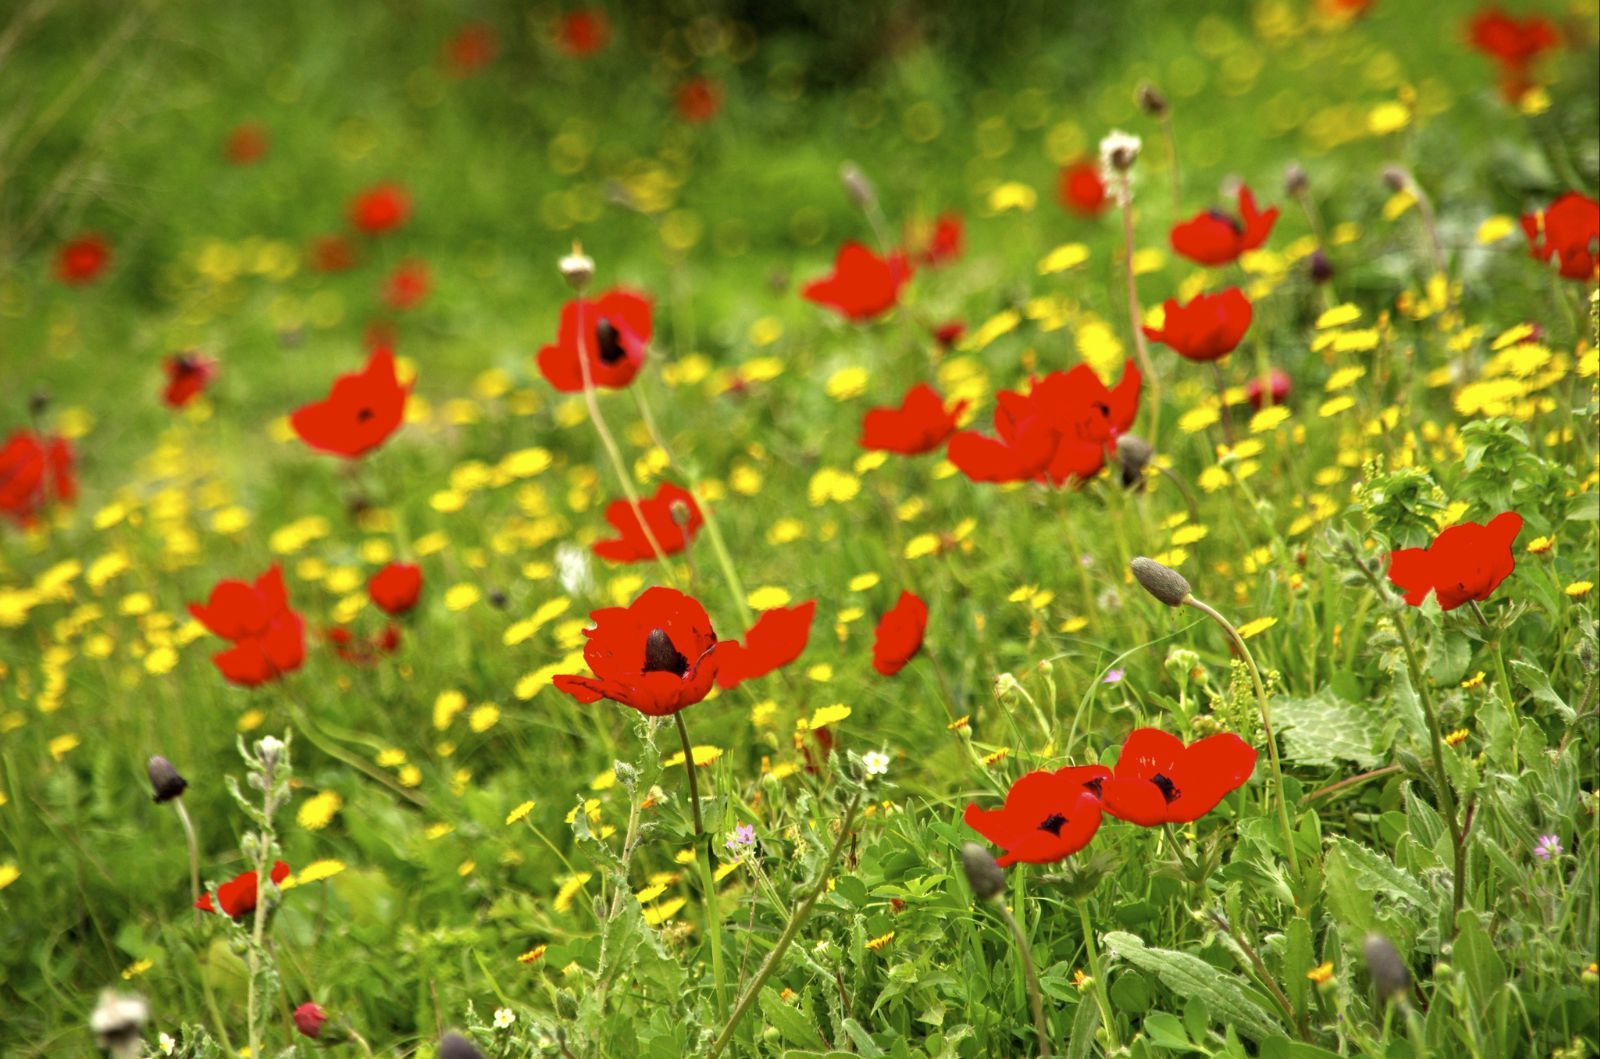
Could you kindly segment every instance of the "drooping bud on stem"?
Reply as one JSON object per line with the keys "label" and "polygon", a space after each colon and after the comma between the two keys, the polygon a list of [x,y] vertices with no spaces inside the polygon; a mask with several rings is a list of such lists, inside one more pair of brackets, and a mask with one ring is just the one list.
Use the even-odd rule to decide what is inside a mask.
{"label": "drooping bud on stem", "polygon": [[474,1044],[461,1034],[452,1031],[444,1034],[439,1043],[438,1052],[439,1059],[482,1059],[482,1053],[476,1048]]}
{"label": "drooping bud on stem", "polygon": [[1384,184],[1392,191],[1397,193],[1406,190],[1411,184],[1410,174],[1401,166],[1394,164],[1389,164],[1384,167],[1381,174]]}
{"label": "drooping bud on stem", "polygon": [[1123,486],[1127,488],[1143,487],[1144,473],[1154,454],[1152,446],[1142,438],[1131,434],[1122,434],[1116,439],[1115,454]]}
{"label": "drooping bud on stem", "polygon": [[1298,161],[1288,163],[1284,173],[1284,187],[1287,194],[1292,197],[1299,198],[1307,192],[1309,187],[1309,180],[1307,171]]}
{"label": "drooping bud on stem", "polygon": [[571,253],[561,258],[559,262],[559,268],[568,285],[577,293],[581,293],[593,276],[595,268],[594,260],[583,254],[581,243],[574,241]]}
{"label": "drooping bud on stem", "polygon": [[1363,941],[1363,952],[1368,971],[1380,999],[1386,1002],[1403,1001],[1410,991],[1410,975],[1404,961],[1392,943],[1380,933],[1369,933]]}
{"label": "drooping bud on stem", "polygon": [[153,790],[155,803],[163,803],[181,796],[188,785],[186,780],[182,777],[168,759],[160,755],[155,755],[149,758],[147,765],[147,774]]}
{"label": "drooping bud on stem", "polygon": [[1130,562],[1130,569],[1143,588],[1162,603],[1175,608],[1183,605],[1191,594],[1191,585],[1181,573],[1165,565],[1145,557],[1137,557]]}
{"label": "drooping bud on stem", "polygon": [[993,900],[1005,891],[1006,884],[1005,875],[993,856],[982,846],[973,842],[963,843],[961,851],[962,864],[971,889],[980,900]]}

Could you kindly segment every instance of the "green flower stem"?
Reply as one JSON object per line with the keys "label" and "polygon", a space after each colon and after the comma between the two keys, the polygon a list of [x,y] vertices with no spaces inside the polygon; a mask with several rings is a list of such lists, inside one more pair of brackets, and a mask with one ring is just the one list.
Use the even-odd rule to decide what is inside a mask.
{"label": "green flower stem", "polygon": [[1003,902],[1003,893],[996,896],[992,902],[996,910],[1008,927],[1016,943],[1017,951],[1022,962],[1039,1052],[1042,1059],[1050,1059],[1052,1054],[1049,1041],[1048,1027],[1045,1018],[1040,987],[1035,966],[1026,936],[1010,909]]}
{"label": "green flower stem", "polygon": [[1514,699],[1504,660],[1500,632],[1490,622],[1477,600],[1472,600],[1471,605],[1475,614],[1490,637],[1500,694],[1507,711],[1512,736],[1511,745],[1511,764],[1513,773],[1518,771],[1518,767],[1521,720]]}
{"label": "green flower stem", "polygon": [[707,835],[703,824],[696,771],[691,742],[681,710],[673,714],[683,748],[690,792],[690,798],[695,836],[697,869],[701,881],[712,961],[718,1016],[722,1016],[727,1010],[727,990],[723,955],[720,911],[711,859],[711,837]]}
{"label": "green flower stem", "polygon": [[1131,193],[1122,197],[1121,208],[1122,212],[1128,308],[1135,351],[1145,383],[1150,389],[1151,423],[1148,440],[1152,446],[1156,446],[1159,433],[1162,398],[1161,377],[1154,371],[1142,326],[1142,318],[1133,263],[1135,247],[1132,217]]}
{"label": "green flower stem", "polygon": [[188,854],[190,865],[191,889],[194,907],[194,919],[197,926],[201,921],[201,912],[198,906],[201,895],[199,868],[198,844],[196,832],[182,799],[178,798],[172,801],[185,833]]}
{"label": "green flower stem", "polygon": [[1093,928],[1088,912],[1086,899],[1079,899],[1077,903],[1087,956],[1091,971],[1095,998],[1101,1013],[1102,1024],[1106,1032],[1109,1053],[1114,1053],[1119,1047],[1112,1005],[1109,1000],[1108,988],[1099,957]]}

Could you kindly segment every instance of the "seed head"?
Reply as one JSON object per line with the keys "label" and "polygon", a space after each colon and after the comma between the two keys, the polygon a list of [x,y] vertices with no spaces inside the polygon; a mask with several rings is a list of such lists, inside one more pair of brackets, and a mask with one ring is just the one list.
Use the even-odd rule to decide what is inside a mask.
{"label": "seed head", "polygon": [[571,254],[560,258],[559,268],[568,285],[576,292],[581,293],[592,278],[595,270],[595,265],[592,259],[583,254],[581,243],[574,241]]}
{"label": "seed head", "polygon": [[1145,557],[1137,557],[1130,564],[1131,571],[1143,588],[1162,603],[1175,608],[1181,606],[1191,593],[1191,585],[1181,573],[1165,565]]}
{"label": "seed head", "polygon": [[1410,987],[1410,975],[1403,959],[1392,943],[1384,936],[1375,932],[1367,934],[1363,944],[1363,951],[1368,971],[1379,997],[1387,1003],[1405,999]]}
{"label": "seed head", "polygon": [[992,900],[1005,891],[1005,874],[991,854],[982,846],[973,842],[963,843],[961,851],[962,864],[970,886],[977,897],[982,900]]}
{"label": "seed head", "polygon": [[147,774],[154,793],[154,802],[161,803],[172,800],[182,795],[188,784],[167,758],[160,755],[155,755],[149,758],[147,765]]}

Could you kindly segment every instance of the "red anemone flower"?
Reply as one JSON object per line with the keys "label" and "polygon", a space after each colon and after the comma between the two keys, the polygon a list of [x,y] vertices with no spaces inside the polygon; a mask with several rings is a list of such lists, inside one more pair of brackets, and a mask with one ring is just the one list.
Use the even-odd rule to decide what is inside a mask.
{"label": "red anemone flower", "polygon": [[290,423],[297,435],[315,450],[354,459],[379,446],[402,424],[410,384],[402,386],[396,377],[394,354],[386,347],[373,350],[366,365],[360,372],[343,375],[336,379],[326,399],[303,406],[291,415]]}
{"label": "red anemone flower", "polygon": [[345,271],[353,267],[357,261],[355,248],[349,239],[341,235],[316,236],[311,242],[307,254],[309,267],[314,271],[321,273],[331,273]]}
{"label": "red anemone flower", "polygon": [[281,570],[276,564],[252,583],[229,579],[216,584],[206,604],[190,603],[190,614],[210,632],[233,643],[232,647],[213,656],[213,662],[228,682],[249,687],[258,686],[300,667],[304,660],[304,624],[302,618],[290,608]]}
{"label": "red anemone flower", "polygon": [[859,445],[865,449],[886,451],[907,455],[918,455],[939,449],[956,429],[958,419],[970,403],[962,399],[947,411],[943,398],[927,383],[919,383],[908,391],[899,407],[877,407],[865,412]]}
{"label": "red anemone flower", "polygon": [[620,535],[616,538],[599,541],[592,546],[594,555],[612,562],[625,563],[647,561],[656,557],[645,530],[646,526],[664,555],[673,555],[684,551],[703,525],[703,516],[693,496],[688,490],[669,482],[662,482],[654,496],[639,500],[639,509],[645,519],[643,528],[630,502],[624,499],[612,502],[605,511],[605,518]]}
{"label": "red anemone flower", "polygon": [[858,242],[848,241],[838,250],[832,274],[808,283],[802,290],[802,296],[813,303],[832,309],[854,323],[869,321],[887,312],[897,304],[901,289],[913,272],[904,252],[896,251],[883,258]]}
{"label": "red anemone flower", "polygon": [[1560,39],[1555,24],[1545,17],[1532,15],[1519,19],[1496,7],[1481,10],[1468,23],[1469,40],[1472,47],[1488,56],[1498,64],[1501,72],[1502,92],[1506,99],[1514,102],[1532,87],[1532,66],[1542,53],[1559,47]]}
{"label": "red anemone flower", "polygon": [[174,409],[183,407],[202,394],[217,372],[217,361],[194,350],[165,358],[163,368],[167,381],[163,394],[163,403]]}
{"label": "red anemone flower", "polygon": [[975,803],[967,805],[963,821],[1005,852],[996,862],[1003,867],[1016,863],[1047,864],[1062,860],[1086,846],[1098,830],[1103,816],[1097,788],[1112,772],[1103,766],[1091,765],[1030,772],[1018,778],[1008,790],[1002,809],[982,810]]}
{"label": "red anemone flower", "polygon": [[966,328],[965,322],[960,320],[952,320],[938,326],[934,332],[934,338],[941,348],[947,350],[953,347],[965,332]]}
{"label": "red anemone flower", "polygon": [[397,184],[386,183],[375,186],[359,194],[352,202],[350,208],[350,219],[353,226],[363,232],[373,235],[388,232],[405,224],[411,214],[411,201],[407,192]]}
{"label": "red anemone flower", "polygon": [[680,118],[686,122],[697,124],[709,121],[720,111],[723,100],[722,90],[714,80],[702,75],[692,77],[680,84],[675,91],[675,108]]}
{"label": "red anemone flower", "polygon": [[584,658],[594,676],[557,675],[553,685],[586,705],[605,698],[651,716],[666,716],[701,701],[711,692],[719,662],[713,650],[718,640],[703,606],[691,597],[668,587],[652,587],[641,594],[630,606],[605,608],[590,613],[595,626],[585,630]]}
{"label": "red anemone flower", "polygon": [[89,233],[73,239],[61,246],[56,256],[55,273],[59,281],[70,286],[86,285],[94,281],[103,273],[111,258],[111,248],[109,243],[101,234]]}
{"label": "red anemone flower", "polygon": [[1058,177],[1058,199],[1065,209],[1078,215],[1092,217],[1103,213],[1110,205],[1106,187],[1101,177],[1098,165],[1094,162],[1085,160],[1063,167]]}
{"label": "red anemone flower", "polygon": [[78,496],[73,449],[66,440],[19,428],[11,433],[0,448],[0,512],[24,527],[33,525],[44,508],[52,502],[70,504]]}
{"label": "red anemone flower", "polygon": [[1267,405],[1280,405],[1286,402],[1292,390],[1292,377],[1280,368],[1272,368],[1264,379],[1260,377],[1253,377],[1245,386],[1245,397],[1252,408],[1258,410]]}
{"label": "red anemone flower", "polygon": [[1593,279],[1600,268],[1600,202],[1576,192],[1566,192],[1545,209],[1525,214],[1520,222],[1528,241],[1532,257],[1549,262],[1553,258],[1559,261],[1559,274],[1565,278],[1587,282]]}
{"label": "red anemone flower", "polygon": [[253,164],[265,156],[268,148],[268,137],[265,127],[257,122],[245,122],[235,127],[230,133],[226,142],[224,152],[226,160],[231,164],[241,166]]}
{"label": "red anemone flower", "polygon": [[382,299],[391,308],[401,311],[415,307],[426,299],[431,291],[431,279],[428,267],[425,262],[418,260],[407,260],[398,265],[385,281],[382,290]]}
{"label": "red anemone flower", "polygon": [[368,594],[374,604],[389,615],[399,615],[407,612],[415,606],[419,598],[423,583],[421,567],[416,564],[391,561],[368,581]]}
{"label": "red anemone flower", "polygon": [[873,667],[880,675],[893,676],[899,673],[922,648],[928,617],[928,607],[922,599],[910,591],[903,591],[895,605],[881,617],[875,629],[873,651]]}
{"label": "red anemone flower", "polygon": [[1171,245],[1176,252],[1199,264],[1213,266],[1229,264],[1237,260],[1244,252],[1258,248],[1266,241],[1280,212],[1277,206],[1258,212],[1253,194],[1247,186],[1242,186],[1238,192],[1239,218],[1215,209],[1209,210],[1173,227],[1170,236]]}
{"label": "red anemone flower", "polygon": [[1396,550],[1389,556],[1388,579],[1403,591],[1404,601],[1413,606],[1421,605],[1430,593],[1435,594],[1441,610],[1450,611],[1468,602],[1486,600],[1515,569],[1512,545],[1523,525],[1522,516],[1508,511],[1497,516],[1486,525],[1470,522],[1459,523],[1442,531],[1429,546]]}
{"label": "red anemone flower", "polygon": [[604,13],[596,9],[581,9],[567,14],[558,20],[555,31],[555,40],[559,49],[566,54],[580,58],[594,55],[605,48],[610,39],[610,24]]}
{"label": "red anemone flower", "polygon": [[[612,389],[626,388],[641,368],[653,331],[651,302],[645,296],[619,287],[603,293],[596,299],[575,299],[562,306],[557,342],[541,348],[537,360],[540,372],[551,385],[565,394],[584,390],[584,365],[580,358],[587,362],[590,381],[596,387]],[[584,330],[580,334],[580,316]]]}
{"label": "red anemone flower", "polygon": [[959,214],[947,213],[940,216],[929,231],[922,233],[916,241],[915,259],[921,264],[934,267],[958,260],[964,252],[964,222]]}
{"label": "red anemone flower", "polygon": [[1192,822],[1214,809],[1226,795],[1243,785],[1252,776],[1258,752],[1232,732],[1208,736],[1186,747],[1178,737],[1158,729],[1136,728],[1125,741],[1111,776],[1100,783],[1104,809],[1117,819],[1144,826]]}
{"label": "red anemone flower", "polygon": [[958,432],[949,440],[948,459],[970,479],[979,482],[1046,480],[1058,486],[1073,480],[1081,482],[1094,476],[1104,467],[1108,453],[1120,435],[1130,428],[1137,412],[1142,376],[1132,361],[1126,361],[1122,377],[1115,387],[1107,388],[1087,365],[1078,365],[1066,372],[1053,372],[1035,381],[1028,393],[1000,391],[994,416],[997,439],[971,431]]}
{"label": "red anemone flower", "polygon": [[358,667],[370,667],[375,665],[383,655],[391,653],[398,648],[401,638],[401,629],[391,621],[381,632],[360,638],[346,627],[334,626],[324,630],[323,636],[341,660]]}
{"label": "red anemone flower", "polygon": [[[216,886],[217,901],[223,913],[235,919],[239,919],[255,911],[259,896],[258,875],[254,869],[238,875],[231,880]],[[281,884],[290,874],[290,866],[282,860],[275,860],[269,876],[273,884]],[[195,907],[207,912],[217,911],[210,893],[206,893],[195,903]]]}
{"label": "red anemone flower", "polygon": [[1235,286],[1216,294],[1199,294],[1182,307],[1174,298],[1164,303],[1164,319],[1161,329],[1146,326],[1142,329],[1146,337],[1169,347],[1186,359],[1198,362],[1215,361],[1231,353],[1239,344],[1252,322],[1253,308],[1247,297]]}
{"label": "red anemone flower", "polygon": [[441,55],[442,64],[449,75],[455,78],[464,78],[488,66],[496,56],[497,41],[492,27],[482,23],[473,23],[464,26],[444,44]]}
{"label": "red anemone flower", "polygon": [[717,649],[718,662],[717,685],[727,691],[746,680],[763,676],[795,661],[804,651],[807,645],[817,601],[812,600],[790,607],[779,607],[763,611],[741,641],[725,641]]}

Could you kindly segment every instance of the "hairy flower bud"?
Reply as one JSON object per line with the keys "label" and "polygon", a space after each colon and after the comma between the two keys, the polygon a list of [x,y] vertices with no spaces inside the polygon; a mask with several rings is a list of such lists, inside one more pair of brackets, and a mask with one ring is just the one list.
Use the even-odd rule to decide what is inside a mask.
{"label": "hairy flower bud", "polygon": [[581,244],[574,241],[572,252],[559,260],[559,268],[568,285],[576,292],[581,292],[592,278],[595,270],[595,265],[592,259],[583,254]]}
{"label": "hairy flower bud", "polygon": [[147,765],[147,774],[154,793],[154,802],[161,803],[172,800],[182,795],[188,784],[167,758],[160,755],[155,755],[149,758]]}
{"label": "hairy flower bud", "polygon": [[1309,265],[1309,274],[1314,283],[1321,284],[1325,283],[1332,279],[1334,272],[1333,266],[1322,249],[1318,248],[1311,255]]}
{"label": "hairy flower bud", "polygon": [[1161,602],[1171,607],[1180,607],[1190,595],[1191,585],[1181,573],[1165,565],[1143,556],[1131,560],[1130,567],[1135,577],[1144,589]]}
{"label": "hairy flower bud", "polygon": [[1121,481],[1124,487],[1131,488],[1142,485],[1145,471],[1154,454],[1152,446],[1142,438],[1131,434],[1123,434],[1116,439],[1115,454],[1120,473]]}
{"label": "hairy flower bud", "polygon": [[1152,84],[1148,82],[1141,83],[1136,92],[1136,101],[1141,110],[1147,115],[1158,118],[1164,116],[1168,108],[1168,101],[1160,91]]}
{"label": "hairy flower bud", "polygon": [[1289,196],[1298,198],[1308,192],[1309,182],[1307,171],[1298,161],[1289,163],[1285,170],[1284,177],[1284,189]]}
{"label": "hairy flower bud", "polygon": [[1400,954],[1387,938],[1377,933],[1369,933],[1363,941],[1363,951],[1368,971],[1379,997],[1387,1003],[1405,999],[1410,987],[1410,974]]}
{"label": "hairy flower bud", "polygon": [[1391,164],[1385,166],[1381,173],[1384,184],[1392,191],[1397,193],[1407,189],[1410,183],[1410,177],[1406,170],[1398,165]]}
{"label": "hairy flower bud", "polygon": [[438,1059],[482,1059],[482,1054],[469,1039],[458,1033],[453,1031],[445,1033],[440,1040],[438,1050]]}
{"label": "hairy flower bud", "polygon": [[992,900],[1005,891],[1006,883],[1005,874],[993,856],[983,846],[973,842],[966,842],[961,849],[961,857],[964,870],[970,886],[976,896],[982,900]]}

